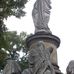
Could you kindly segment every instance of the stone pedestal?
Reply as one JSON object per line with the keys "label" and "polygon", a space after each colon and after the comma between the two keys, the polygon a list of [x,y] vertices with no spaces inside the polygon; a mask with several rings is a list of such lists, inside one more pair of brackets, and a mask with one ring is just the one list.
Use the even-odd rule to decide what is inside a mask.
{"label": "stone pedestal", "polygon": [[39,41],[43,41],[45,45],[46,50],[48,48],[52,48],[53,50],[51,54],[50,59],[51,62],[54,67],[56,74],[61,74],[61,73],[58,66],[57,53],[57,48],[59,47],[60,43],[60,39],[56,36],[49,33],[37,33],[33,35],[31,35],[31,36],[27,38],[26,42],[27,44],[28,49],[29,47],[29,51],[31,49],[35,49],[37,44],[35,44]]}

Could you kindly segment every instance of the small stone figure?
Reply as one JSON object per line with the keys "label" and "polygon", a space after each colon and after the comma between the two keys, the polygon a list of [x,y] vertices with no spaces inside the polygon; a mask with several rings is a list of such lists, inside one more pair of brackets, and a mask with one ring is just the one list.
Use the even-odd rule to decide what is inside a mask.
{"label": "small stone figure", "polygon": [[30,51],[29,58],[29,66],[31,69],[32,74],[55,74],[54,69],[50,61],[50,47],[49,49],[45,49],[44,42],[43,41],[39,41],[37,44],[37,48],[36,46],[35,49],[31,49]]}
{"label": "small stone figure", "polygon": [[16,61],[9,59],[7,62],[6,66],[4,67],[3,74],[21,74],[21,70],[20,67]]}
{"label": "small stone figure", "polygon": [[70,62],[66,70],[67,72],[67,74],[74,74],[74,60],[70,61]]}
{"label": "small stone figure", "polygon": [[51,4],[50,0],[36,0],[35,5],[34,3],[34,7],[32,13],[34,23],[35,27],[35,33],[40,32],[45,32],[50,33],[50,29],[48,27],[48,23],[50,15],[50,8],[51,10],[50,2]]}

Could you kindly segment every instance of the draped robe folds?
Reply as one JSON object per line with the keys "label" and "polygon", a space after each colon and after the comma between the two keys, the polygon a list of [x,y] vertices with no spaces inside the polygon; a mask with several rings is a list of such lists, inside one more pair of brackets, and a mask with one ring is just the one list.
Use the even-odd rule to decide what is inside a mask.
{"label": "draped robe folds", "polygon": [[33,12],[32,10],[32,15],[35,27],[35,31],[36,33],[41,31],[50,32],[50,30],[48,26],[48,23],[50,15],[50,8],[51,10],[50,2],[51,4],[50,0],[37,0],[34,5]]}
{"label": "draped robe folds", "polygon": [[39,42],[38,41],[37,46],[35,49],[31,49],[29,55],[28,59],[29,61],[29,66],[32,70],[31,69],[32,73],[33,74],[55,74],[54,71],[54,69],[50,61],[50,51],[51,49],[50,48],[46,49],[45,48],[44,43],[43,42]]}

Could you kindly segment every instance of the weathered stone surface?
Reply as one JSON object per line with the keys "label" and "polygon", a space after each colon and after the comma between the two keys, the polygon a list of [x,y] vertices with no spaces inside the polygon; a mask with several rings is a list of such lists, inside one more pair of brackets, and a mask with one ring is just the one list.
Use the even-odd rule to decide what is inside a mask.
{"label": "weathered stone surface", "polygon": [[[26,42],[27,46],[29,49],[29,50],[33,49],[33,50],[37,49],[37,42],[39,41],[43,41],[44,42],[45,50],[45,52],[47,48],[47,50],[52,49],[54,51],[51,51],[51,55],[50,56],[49,55],[50,61],[54,67],[56,74],[62,74],[60,70],[59,69],[57,55],[57,48],[58,48],[60,44],[60,40],[57,36],[47,33],[43,32],[39,32],[41,33],[37,33],[27,38]],[[50,53],[49,52],[49,54],[50,54]]]}
{"label": "weathered stone surface", "polygon": [[[46,49],[51,48],[49,49],[53,49],[53,50],[50,57],[50,61],[54,64],[58,64],[57,57],[57,49],[56,51],[57,47],[55,45],[45,41],[44,44]],[[35,49],[37,44],[38,43],[33,43],[35,44],[32,44],[30,49]]]}
{"label": "weathered stone surface", "polygon": [[45,46],[43,41],[38,41],[36,45],[35,49],[31,49],[29,55],[29,66],[32,70],[32,74],[55,74],[54,69],[51,63],[50,58],[50,53],[51,55],[50,51],[52,50],[53,52],[53,50],[49,48],[47,49],[45,49]]}
{"label": "weathered stone surface", "polygon": [[74,60],[73,60],[71,61],[70,61],[68,66],[67,67],[66,72],[67,70],[67,74],[74,74]]}
{"label": "weathered stone surface", "polygon": [[32,13],[34,23],[35,27],[35,33],[40,32],[44,31],[42,32],[48,32],[49,33],[50,32],[51,33],[49,28],[48,27],[48,23],[50,15],[50,8],[51,10],[50,2],[51,4],[50,0],[36,0],[35,5],[34,3],[34,7]]}
{"label": "weathered stone surface", "polygon": [[50,56],[50,60],[52,63],[57,65],[58,64],[57,57],[57,48],[58,48],[60,43],[60,39],[57,37],[53,35],[49,34],[42,33],[44,34],[41,33],[39,34],[35,34],[27,38],[26,43],[27,41],[27,45],[29,49],[35,49],[38,41],[42,40],[44,42],[45,48],[46,50],[48,48],[53,49],[53,50]]}
{"label": "weathered stone surface", "polygon": [[3,74],[21,74],[21,70],[20,67],[16,61],[12,60],[8,60],[8,61],[3,71]]}

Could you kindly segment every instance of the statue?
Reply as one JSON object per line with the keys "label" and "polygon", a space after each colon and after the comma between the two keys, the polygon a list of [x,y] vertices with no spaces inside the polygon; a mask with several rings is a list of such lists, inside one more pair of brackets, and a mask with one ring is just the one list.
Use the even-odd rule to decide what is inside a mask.
{"label": "statue", "polygon": [[7,59],[7,63],[5,67],[4,66],[3,74],[21,74],[21,69],[18,63],[14,60],[9,59],[8,61]]}
{"label": "statue", "polygon": [[37,0],[34,5],[34,7],[32,13],[34,23],[35,27],[35,33],[40,32],[44,32],[51,33],[49,28],[48,27],[48,23],[50,15],[50,8],[51,10],[50,2],[51,4],[50,0]]}
{"label": "statue", "polygon": [[[31,49],[29,55],[29,66],[31,73],[32,74],[55,74],[54,69],[50,61],[50,53],[51,49],[49,48],[50,49],[45,49],[44,42],[43,41],[39,41],[37,44],[37,48],[36,46],[35,49]],[[24,72],[24,74],[25,74],[25,73]]]}
{"label": "statue", "polygon": [[67,74],[74,74],[74,60],[70,61],[70,62],[66,70],[67,72]]}

